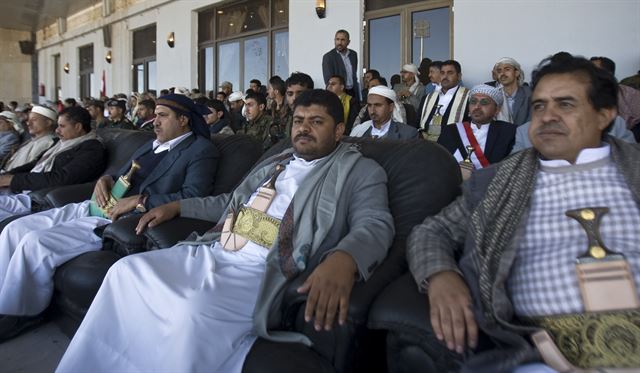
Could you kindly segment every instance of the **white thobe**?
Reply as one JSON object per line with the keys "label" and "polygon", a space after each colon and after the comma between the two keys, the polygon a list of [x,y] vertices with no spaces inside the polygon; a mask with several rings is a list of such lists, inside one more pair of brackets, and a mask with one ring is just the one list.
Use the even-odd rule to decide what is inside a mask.
{"label": "white thobe", "polygon": [[2,189],[0,192],[0,221],[17,214],[23,214],[31,211],[31,200],[29,196],[25,193],[17,194],[13,194],[7,189]]}
{"label": "white thobe", "polygon": [[[83,322],[75,335],[58,367],[56,372],[116,372],[160,371],[169,372],[240,372],[247,354],[256,338],[251,332],[253,325],[253,312],[264,273],[268,249],[249,241],[240,251],[225,251],[216,241],[213,245],[177,245],[173,248],[128,256],[117,262],[109,271]],[[317,161],[308,162],[298,158],[290,162],[276,182],[277,194],[266,213],[281,220],[299,185]]]}
{"label": "white thobe", "polygon": [[89,216],[89,200],[81,203],[72,204],[23,217],[8,224],[0,235],[0,314],[15,315],[37,315],[48,306],[53,290],[53,275],[56,267],[85,252],[97,250],[102,246],[101,238],[93,233],[94,228],[111,222],[107,219]]}

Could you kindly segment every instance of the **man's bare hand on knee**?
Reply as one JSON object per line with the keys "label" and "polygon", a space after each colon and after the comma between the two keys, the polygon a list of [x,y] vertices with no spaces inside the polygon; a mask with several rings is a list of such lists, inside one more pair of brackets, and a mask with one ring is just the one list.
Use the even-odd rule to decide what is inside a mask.
{"label": "man's bare hand on knee", "polygon": [[476,322],[471,309],[472,303],[468,287],[460,275],[452,271],[445,271],[437,273],[429,278],[428,297],[430,308],[430,317],[432,326],[437,338],[445,343],[450,350],[454,350],[459,353],[463,353],[466,345],[471,348],[475,348],[477,344],[478,330]]}
{"label": "man's bare hand on knee", "polygon": [[357,267],[351,255],[342,251],[335,251],[324,260],[311,274],[304,283],[296,290],[300,293],[308,293],[304,320],[308,322],[314,319],[314,326],[317,331],[323,330],[330,331],[337,315],[339,324],[343,325],[347,318],[350,294],[356,279]]}
{"label": "man's bare hand on knee", "polygon": [[180,215],[180,205],[179,201],[175,201],[154,208],[150,210],[142,216],[136,228],[136,234],[139,235],[148,227],[151,228],[156,226],[164,222],[172,219]]}

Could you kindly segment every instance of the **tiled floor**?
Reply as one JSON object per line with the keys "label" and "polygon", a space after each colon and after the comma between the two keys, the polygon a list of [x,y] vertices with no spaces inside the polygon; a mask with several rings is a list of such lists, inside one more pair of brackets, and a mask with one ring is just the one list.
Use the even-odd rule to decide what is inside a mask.
{"label": "tiled floor", "polygon": [[65,351],[70,341],[68,337],[64,334],[54,322],[48,322],[37,327],[15,338],[0,344],[0,373],[42,373],[53,372]]}

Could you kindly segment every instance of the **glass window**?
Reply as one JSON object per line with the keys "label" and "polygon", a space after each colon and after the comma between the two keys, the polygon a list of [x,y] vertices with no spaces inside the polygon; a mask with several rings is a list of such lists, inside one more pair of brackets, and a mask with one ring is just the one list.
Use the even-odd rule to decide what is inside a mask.
{"label": "glass window", "polygon": [[203,11],[198,14],[198,42],[201,43],[214,40],[214,26],[215,12],[214,8],[209,10]]}
{"label": "glass window", "polygon": [[448,60],[450,55],[450,25],[449,8],[445,7],[412,13],[412,33],[413,37],[412,48],[412,60],[415,65],[419,66],[421,61],[425,56],[433,60],[437,60],[441,61]]}
{"label": "glass window", "polygon": [[204,80],[205,78],[204,85],[206,91],[214,90],[214,51],[213,47],[208,47],[204,49],[203,57],[204,59],[203,63],[204,69]]}
{"label": "glass window", "polygon": [[244,2],[217,9],[217,38],[224,38],[238,35],[247,32],[256,31],[266,29],[269,24],[269,3],[261,0],[251,0]]}
{"label": "glass window", "polygon": [[369,69],[375,69],[390,83],[391,75],[398,74],[401,68],[400,31],[400,15],[386,17],[369,20]]}
{"label": "glass window", "polygon": [[273,74],[279,76],[284,79],[289,76],[288,56],[289,46],[288,48],[289,40],[289,35],[288,31],[279,31],[274,33],[273,64]]}
{"label": "glass window", "polygon": [[135,60],[152,57],[155,57],[156,53],[156,28],[155,24],[151,26],[143,29],[137,30],[133,32],[133,59]]}
{"label": "glass window", "polygon": [[93,56],[93,44],[87,46],[79,48],[79,72],[85,72],[89,73],[93,72],[93,67],[94,63]]}
{"label": "glass window", "polygon": [[141,93],[145,91],[145,81],[144,76],[145,78],[144,64],[136,64],[134,70],[135,80],[134,84],[136,92],[137,92]]}
{"label": "glass window", "polygon": [[273,0],[272,7],[272,27],[288,26],[288,14],[289,4],[288,6],[289,0]]}
{"label": "glass window", "polygon": [[153,61],[149,61],[147,65],[148,69],[148,73],[147,77],[148,85],[146,88],[147,91],[155,92],[157,87],[156,88],[156,84],[157,64],[155,60]]}
{"label": "glass window", "polygon": [[250,80],[255,79],[259,80],[265,85],[268,79],[267,73],[268,65],[268,40],[267,36],[258,36],[260,37],[251,38],[244,40],[244,89],[248,88]]}
{"label": "glass window", "polygon": [[240,89],[240,41],[234,41],[218,45],[218,84],[224,81],[228,81],[232,83],[235,91]]}
{"label": "glass window", "polygon": [[401,1],[395,0],[365,0],[365,8],[367,11],[378,10],[401,5],[407,5],[425,0],[405,0]]}

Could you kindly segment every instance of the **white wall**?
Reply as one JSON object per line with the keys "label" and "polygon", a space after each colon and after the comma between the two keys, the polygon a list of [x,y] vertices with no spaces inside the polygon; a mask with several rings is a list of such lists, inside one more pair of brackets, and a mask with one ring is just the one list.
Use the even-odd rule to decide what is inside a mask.
{"label": "white wall", "polygon": [[289,0],[289,72],[300,71],[309,74],[314,80],[315,88],[325,88],[322,73],[322,58],[325,53],[333,48],[335,32],[340,29],[344,29],[349,32],[351,41],[349,47],[358,53],[358,71],[361,71],[362,63],[362,40],[363,2],[356,0],[327,0],[326,18],[320,20],[315,13],[315,0]]}
{"label": "white wall", "polygon": [[19,41],[24,40],[30,40],[31,36],[30,32],[12,30],[0,28],[0,70],[0,100],[7,104],[11,101],[16,100],[20,105],[31,101],[31,56],[22,54],[19,45]]}
{"label": "white wall", "polygon": [[490,71],[497,60],[504,56],[512,57],[519,61],[526,75],[526,79],[530,80],[532,68],[544,58],[559,51],[565,51],[586,57],[605,56],[615,61],[617,66],[616,75],[619,79],[635,74],[640,68],[640,1],[630,0],[454,0],[454,58],[462,64],[464,81],[467,86],[490,80]]}

